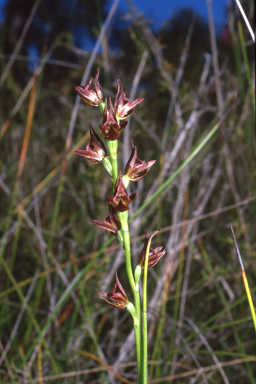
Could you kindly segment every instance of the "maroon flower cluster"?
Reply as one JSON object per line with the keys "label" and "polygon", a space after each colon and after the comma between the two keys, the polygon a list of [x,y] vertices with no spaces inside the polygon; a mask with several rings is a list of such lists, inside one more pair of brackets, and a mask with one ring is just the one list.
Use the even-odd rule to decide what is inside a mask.
{"label": "maroon flower cluster", "polygon": [[89,82],[87,86],[75,86],[75,89],[83,101],[91,106],[97,107],[105,104],[104,110],[103,117],[103,123],[100,127],[100,130],[106,140],[110,140],[112,141],[117,139],[120,137],[120,133],[124,130],[127,124],[127,121],[120,123],[120,120],[125,120],[130,117],[136,106],[141,103],[145,99],[138,99],[131,101],[127,98],[125,94],[120,80],[117,80],[118,87],[117,88],[117,92],[113,106],[112,102],[110,97],[109,100],[110,109],[108,111],[107,104],[107,98],[105,98],[105,103],[103,101],[103,93],[100,87],[99,80],[99,68],[95,78],[95,90],[90,89],[92,82],[92,78]]}

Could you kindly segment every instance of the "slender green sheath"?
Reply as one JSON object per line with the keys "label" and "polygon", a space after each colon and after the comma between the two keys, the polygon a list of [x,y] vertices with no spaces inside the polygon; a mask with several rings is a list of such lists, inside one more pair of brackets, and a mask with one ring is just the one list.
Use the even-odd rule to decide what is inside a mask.
{"label": "slender green sheath", "polygon": [[141,371],[142,373],[141,366],[141,360],[142,362],[141,355],[142,350],[141,339],[141,319],[139,319],[138,315],[135,317],[133,317],[133,323],[135,335],[136,349],[137,364],[138,370],[139,384],[141,384]]}
{"label": "slender green sheath", "polygon": [[143,379],[142,384],[147,384],[147,284],[148,264],[148,259],[151,242],[150,240],[147,245],[146,253],[145,258],[144,270],[143,289]]}
{"label": "slender green sheath", "polygon": [[140,295],[139,284],[135,284],[135,296],[134,294],[136,312],[137,316],[138,324],[135,324],[135,320],[134,322],[134,326],[136,342],[136,351],[137,357],[138,369],[139,383],[142,383],[142,370],[141,366],[143,358],[142,337],[142,315],[141,300]]}

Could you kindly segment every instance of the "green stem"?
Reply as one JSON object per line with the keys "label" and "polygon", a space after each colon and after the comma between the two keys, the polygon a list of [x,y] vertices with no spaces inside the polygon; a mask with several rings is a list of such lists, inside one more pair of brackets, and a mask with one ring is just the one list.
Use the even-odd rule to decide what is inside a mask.
{"label": "green stem", "polygon": [[142,361],[142,327],[141,304],[139,286],[138,282],[135,286],[134,274],[133,276],[131,259],[130,238],[128,220],[128,211],[124,212],[118,212],[118,216],[120,221],[123,235],[123,239],[125,258],[126,270],[130,285],[132,289],[134,297],[136,314],[133,318],[134,322],[133,324],[135,333],[136,349],[137,360],[139,383],[142,384],[141,379],[142,371],[141,367]]}
{"label": "green stem", "polygon": [[133,320],[133,325],[135,334],[136,350],[137,363],[138,371],[139,384],[142,384],[141,379],[142,371],[141,367],[141,363],[142,359],[141,358],[142,349],[141,340],[142,342],[141,333],[141,328],[142,330],[141,323],[141,318],[137,317],[134,317]]}
{"label": "green stem", "polygon": [[148,259],[151,242],[151,240],[149,240],[146,251],[144,269],[143,290],[143,377],[142,384],[147,384],[147,284],[148,264]]}
{"label": "green stem", "polygon": [[125,255],[125,259],[126,269],[128,277],[134,296],[135,298],[135,283],[132,268],[131,259],[130,238],[128,220],[128,211],[124,212],[118,212],[118,217],[120,221],[123,235],[124,251]]}
{"label": "green stem", "polygon": [[107,142],[107,146],[109,150],[110,154],[110,159],[112,167],[112,184],[113,190],[114,190],[118,173],[118,167],[117,156],[118,140],[110,141],[109,139]]}

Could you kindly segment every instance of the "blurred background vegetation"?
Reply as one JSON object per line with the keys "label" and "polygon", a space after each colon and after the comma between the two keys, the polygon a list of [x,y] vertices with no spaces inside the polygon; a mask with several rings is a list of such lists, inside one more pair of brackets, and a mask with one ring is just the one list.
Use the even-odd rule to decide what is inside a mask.
{"label": "blurred background vegetation", "polygon": [[[136,383],[136,369],[132,323],[126,311],[109,308],[98,298],[97,292],[111,290],[116,269],[129,297],[122,251],[116,239],[109,239],[105,232],[92,225],[91,219],[104,220],[108,213],[107,195],[111,193],[110,182],[102,166],[94,166],[73,155],[72,149],[85,148],[89,138],[88,127],[90,122],[97,131],[101,120],[98,110],[78,102],[73,85],[86,85],[100,67],[100,82],[105,96],[115,97],[117,79],[121,79],[126,95],[131,99],[143,97],[145,101],[137,107],[119,142],[120,166],[123,170],[131,150],[131,138],[136,140],[139,158],[146,161],[157,159],[156,164],[145,178],[129,188],[138,195],[131,209],[131,215],[159,189],[198,146],[230,105],[231,110],[216,132],[199,153],[156,198],[135,217],[131,224],[132,253],[135,266],[143,245],[144,231],[162,228],[153,245],[165,245],[167,255],[149,274],[149,368],[150,383],[256,383],[255,334],[230,228],[232,224],[235,231],[255,303],[256,254],[255,113],[255,66],[254,45],[247,29],[234,4],[230,2],[227,13],[227,25],[216,35],[213,23],[208,23],[187,9],[179,12],[158,30],[139,14],[135,3],[128,2],[129,12],[121,13],[117,1],[10,0],[6,3],[5,19],[1,25],[0,175],[0,383]],[[254,2],[243,1],[244,9],[253,27]],[[90,49],[83,49],[85,40],[89,43]]]}

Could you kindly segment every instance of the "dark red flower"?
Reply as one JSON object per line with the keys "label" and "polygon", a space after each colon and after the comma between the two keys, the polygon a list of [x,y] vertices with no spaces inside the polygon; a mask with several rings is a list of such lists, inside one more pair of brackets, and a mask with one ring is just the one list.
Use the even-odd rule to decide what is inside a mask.
{"label": "dark red flower", "polygon": [[[148,259],[148,269],[149,269],[155,266],[161,258],[165,255],[166,251],[165,249],[164,251],[162,246],[161,246],[154,249],[150,247],[150,249]],[[146,230],[145,233],[145,242],[139,258],[139,264],[143,269],[145,265],[145,259],[146,251],[148,244],[152,239],[159,231],[154,231],[149,238],[148,234],[148,230]]]}
{"label": "dark red flower", "polygon": [[129,304],[129,300],[127,295],[120,282],[117,275],[117,272],[115,272],[115,283],[113,288],[110,293],[102,292],[98,293],[101,299],[102,299],[110,305],[116,308],[124,308]]}
{"label": "dark red flower", "polygon": [[103,93],[102,93],[98,79],[99,75],[99,69],[97,69],[97,73],[95,79],[95,90],[91,90],[89,89],[92,83],[92,78],[89,82],[87,86],[75,86],[76,91],[85,103],[89,104],[91,106],[98,107],[101,102],[102,104],[103,100]]}
{"label": "dark red flower", "polygon": [[133,139],[132,141],[132,147],[133,147],[131,155],[126,165],[125,170],[125,174],[127,178],[131,181],[137,181],[143,178],[149,171],[154,164],[156,160],[153,160],[148,162],[142,161],[137,158],[137,148]]}
{"label": "dark red flower", "polygon": [[103,133],[106,140],[113,140],[111,141],[118,139],[120,136],[120,132],[122,132],[125,128],[128,122],[124,122],[120,124],[119,125],[115,116],[112,112],[113,111],[107,110],[107,98],[105,101],[105,107],[103,115],[103,124],[99,126],[100,128],[101,133]]}
{"label": "dark red flower", "polygon": [[91,124],[89,124],[90,133],[91,137],[89,142],[86,147],[86,150],[74,150],[74,154],[75,153],[82,156],[86,158],[86,160],[94,164],[96,164],[101,163],[103,159],[107,156],[107,152],[105,147],[103,143],[98,136],[94,130]]}
{"label": "dark red flower", "polygon": [[105,229],[107,233],[111,236],[117,236],[117,231],[121,229],[121,225],[117,215],[115,211],[111,205],[109,205],[109,214],[105,219],[104,221],[92,220],[92,223],[100,227],[101,228]]}
{"label": "dark red flower", "polygon": [[114,196],[113,198],[109,196],[108,197],[109,204],[113,206],[114,207],[116,211],[123,212],[129,210],[129,204],[135,200],[136,194],[136,193],[133,194],[129,196],[128,195],[123,182],[121,172],[119,172],[119,174],[117,178],[115,186]]}
{"label": "dark red flower", "polygon": [[117,119],[124,120],[130,117],[135,107],[145,99],[137,99],[133,101],[130,101],[126,96],[123,90],[123,89],[120,78],[119,80],[118,78],[117,83],[118,84],[117,93],[115,99],[114,106],[113,106],[110,98],[110,108],[113,114]]}

